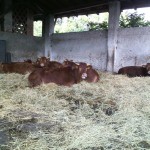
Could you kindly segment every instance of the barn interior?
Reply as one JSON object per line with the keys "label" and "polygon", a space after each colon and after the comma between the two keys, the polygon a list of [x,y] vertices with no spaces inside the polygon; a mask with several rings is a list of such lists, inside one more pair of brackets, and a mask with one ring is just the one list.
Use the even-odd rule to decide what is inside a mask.
{"label": "barn interior", "polygon": [[[0,62],[21,61],[28,59],[36,60],[38,56],[50,56],[50,60],[55,60],[61,62],[66,59],[82,62],[87,62],[97,69],[100,77],[100,81],[96,83],[88,83],[84,81],[71,87],[59,86],[53,83],[40,85],[34,88],[29,88],[28,83],[28,74],[23,75],[12,73],[4,74],[0,73],[0,149],[11,150],[106,150],[104,149],[118,150],[122,149],[127,150],[146,150],[150,149],[150,111],[149,107],[150,101],[150,77],[140,77],[130,78],[124,75],[115,75],[111,72],[117,72],[120,67],[132,65],[141,65],[150,62],[150,27],[119,28],[119,20],[120,12],[125,9],[146,7],[150,6],[150,0],[82,0],[78,1],[74,0],[25,0],[0,0]],[[109,12],[109,30],[90,31],[74,33],[54,33],[54,27],[57,18],[82,15],[87,15],[93,13],[100,13],[103,12]],[[41,20],[43,24],[42,37],[37,37],[33,36],[33,21]]]}

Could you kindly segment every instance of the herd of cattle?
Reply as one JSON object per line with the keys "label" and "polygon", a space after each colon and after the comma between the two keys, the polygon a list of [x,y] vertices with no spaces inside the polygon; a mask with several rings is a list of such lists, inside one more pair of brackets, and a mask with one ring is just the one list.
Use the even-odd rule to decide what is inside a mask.
{"label": "herd of cattle", "polygon": [[[55,61],[50,61],[50,59],[46,57],[40,57],[34,62],[30,61],[32,60],[27,60],[23,62],[2,63],[0,65],[0,73],[14,73],[25,74],[28,72],[30,73],[28,77],[29,87],[34,87],[39,85],[43,83],[55,83],[59,85],[71,86],[71,85],[79,83],[84,80],[88,82],[94,82],[94,83],[99,81],[99,75],[98,73],[92,66],[85,63],[84,62],[76,63],[70,60],[66,60],[62,63]],[[145,64],[147,65],[139,66],[130,66],[119,69],[118,74],[125,74],[129,76],[129,77],[144,76],[150,76],[150,63]]]}
{"label": "herd of cattle", "polygon": [[0,73],[14,73],[25,74],[28,72],[30,73],[28,77],[29,86],[32,87],[38,86],[39,85],[43,83],[55,83],[59,85],[71,86],[71,85],[79,83],[83,80],[87,81],[88,82],[98,82],[99,80],[99,75],[96,70],[92,68],[92,66],[82,62],[78,63],[76,63],[72,61],[66,60],[62,63],[55,61],[50,61],[49,58],[43,57],[41,57],[37,59],[36,62],[32,62],[31,60],[27,60],[23,62],[2,63],[0,65]]}

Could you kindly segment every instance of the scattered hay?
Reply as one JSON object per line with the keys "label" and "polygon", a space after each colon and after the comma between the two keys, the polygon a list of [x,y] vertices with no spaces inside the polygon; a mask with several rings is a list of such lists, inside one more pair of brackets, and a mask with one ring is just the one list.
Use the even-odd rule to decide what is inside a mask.
{"label": "scattered hay", "polygon": [[29,88],[27,79],[28,75],[10,74],[0,74],[0,149],[19,150],[48,150],[46,149],[55,150],[96,150],[113,149],[117,150],[122,149],[150,149],[150,108],[149,110],[150,102],[150,77],[141,77],[131,78],[121,75],[114,75],[107,73],[99,72],[101,78],[98,83],[90,83],[82,82],[71,87],[58,86],[55,84],[42,85],[35,88]]}

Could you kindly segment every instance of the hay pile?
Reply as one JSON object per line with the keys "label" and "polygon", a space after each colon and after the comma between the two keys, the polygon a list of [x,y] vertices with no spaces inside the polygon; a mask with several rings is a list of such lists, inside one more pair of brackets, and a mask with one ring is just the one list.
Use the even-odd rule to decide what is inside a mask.
{"label": "hay pile", "polygon": [[150,77],[143,77],[129,78],[125,76],[99,72],[101,78],[99,82],[95,84],[83,82],[71,87],[58,86],[54,84],[50,84],[44,85],[31,89],[28,86],[27,79],[28,75],[10,74],[0,74],[0,149],[17,150],[102,150],[107,149],[120,150],[124,149],[131,150],[135,149],[140,150],[150,149]]}

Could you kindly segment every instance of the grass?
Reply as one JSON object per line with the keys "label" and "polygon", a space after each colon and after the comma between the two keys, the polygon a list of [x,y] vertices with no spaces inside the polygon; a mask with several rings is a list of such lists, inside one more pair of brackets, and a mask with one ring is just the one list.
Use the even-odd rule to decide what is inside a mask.
{"label": "grass", "polygon": [[[0,74],[0,145],[1,143],[0,149],[19,150],[101,150],[105,149],[120,150],[124,149],[129,150],[141,150],[150,149],[150,77],[141,77],[131,78],[121,75],[114,75],[104,72],[99,72],[100,76],[100,81],[97,83],[90,83],[82,82],[71,87],[58,86],[53,83],[39,86],[35,88],[29,88],[27,79],[28,75],[10,74]],[[2,142],[1,137],[5,137]]]}

